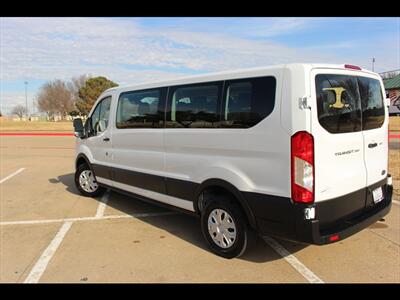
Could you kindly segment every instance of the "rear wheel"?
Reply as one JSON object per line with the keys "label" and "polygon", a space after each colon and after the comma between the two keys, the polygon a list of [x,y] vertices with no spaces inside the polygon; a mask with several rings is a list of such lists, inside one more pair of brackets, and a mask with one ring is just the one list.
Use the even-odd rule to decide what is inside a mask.
{"label": "rear wheel", "polygon": [[212,251],[218,255],[229,259],[241,256],[246,250],[248,242],[248,228],[246,220],[238,205],[235,204],[225,199],[219,199],[210,202],[205,208],[201,216],[201,224],[203,235]]}
{"label": "rear wheel", "polygon": [[89,166],[87,164],[83,164],[79,166],[78,167],[75,174],[75,184],[80,193],[85,196],[91,197],[95,197],[103,194],[107,190],[104,188],[99,186],[93,173]]}

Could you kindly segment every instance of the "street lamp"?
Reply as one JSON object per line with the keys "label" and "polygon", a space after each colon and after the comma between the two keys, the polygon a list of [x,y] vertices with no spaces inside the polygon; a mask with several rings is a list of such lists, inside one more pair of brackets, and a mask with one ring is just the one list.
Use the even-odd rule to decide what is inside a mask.
{"label": "street lamp", "polygon": [[28,110],[27,95],[27,88],[28,82],[26,81],[24,82],[25,86],[25,91],[26,105],[26,114],[28,117]]}
{"label": "street lamp", "polygon": [[372,70],[374,73],[374,68],[375,58],[372,58]]}

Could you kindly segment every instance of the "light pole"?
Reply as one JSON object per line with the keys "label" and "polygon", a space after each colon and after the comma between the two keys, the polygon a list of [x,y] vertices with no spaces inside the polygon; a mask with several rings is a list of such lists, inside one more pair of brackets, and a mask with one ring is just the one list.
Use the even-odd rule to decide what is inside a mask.
{"label": "light pole", "polygon": [[25,91],[26,105],[26,114],[28,117],[28,110],[27,95],[27,88],[28,82],[26,81],[24,82],[25,86]]}
{"label": "light pole", "polygon": [[374,68],[375,58],[372,58],[372,70],[374,73]]}

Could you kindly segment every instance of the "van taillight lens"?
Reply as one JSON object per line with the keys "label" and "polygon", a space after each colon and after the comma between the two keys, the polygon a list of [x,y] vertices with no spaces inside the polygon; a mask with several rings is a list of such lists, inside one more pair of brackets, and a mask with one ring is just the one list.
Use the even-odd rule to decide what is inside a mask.
{"label": "van taillight lens", "polygon": [[292,200],[296,202],[306,203],[310,203],[314,202],[314,147],[313,136],[305,131],[301,131],[293,135],[291,139],[291,188]]}

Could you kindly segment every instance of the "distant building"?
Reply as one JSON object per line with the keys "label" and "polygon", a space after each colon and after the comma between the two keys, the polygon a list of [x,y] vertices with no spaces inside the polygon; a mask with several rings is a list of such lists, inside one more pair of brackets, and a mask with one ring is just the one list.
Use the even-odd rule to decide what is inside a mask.
{"label": "distant building", "polygon": [[21,118],[18,116],[14,114],[8,117],[10,118],[7,119],[11,119],[13,121],[39,121],[40,119],[40,117],[36,115],[32,115],[27,117],[28,116],[24,116]]}
{"label": "distant building", "polygon": [[391,99],[390,100],[389,115],[400,115],[400,74],[399,74],[394,77],[389,79],[385,79],[384,81],[384,85],[386,93],[386,97]]}

